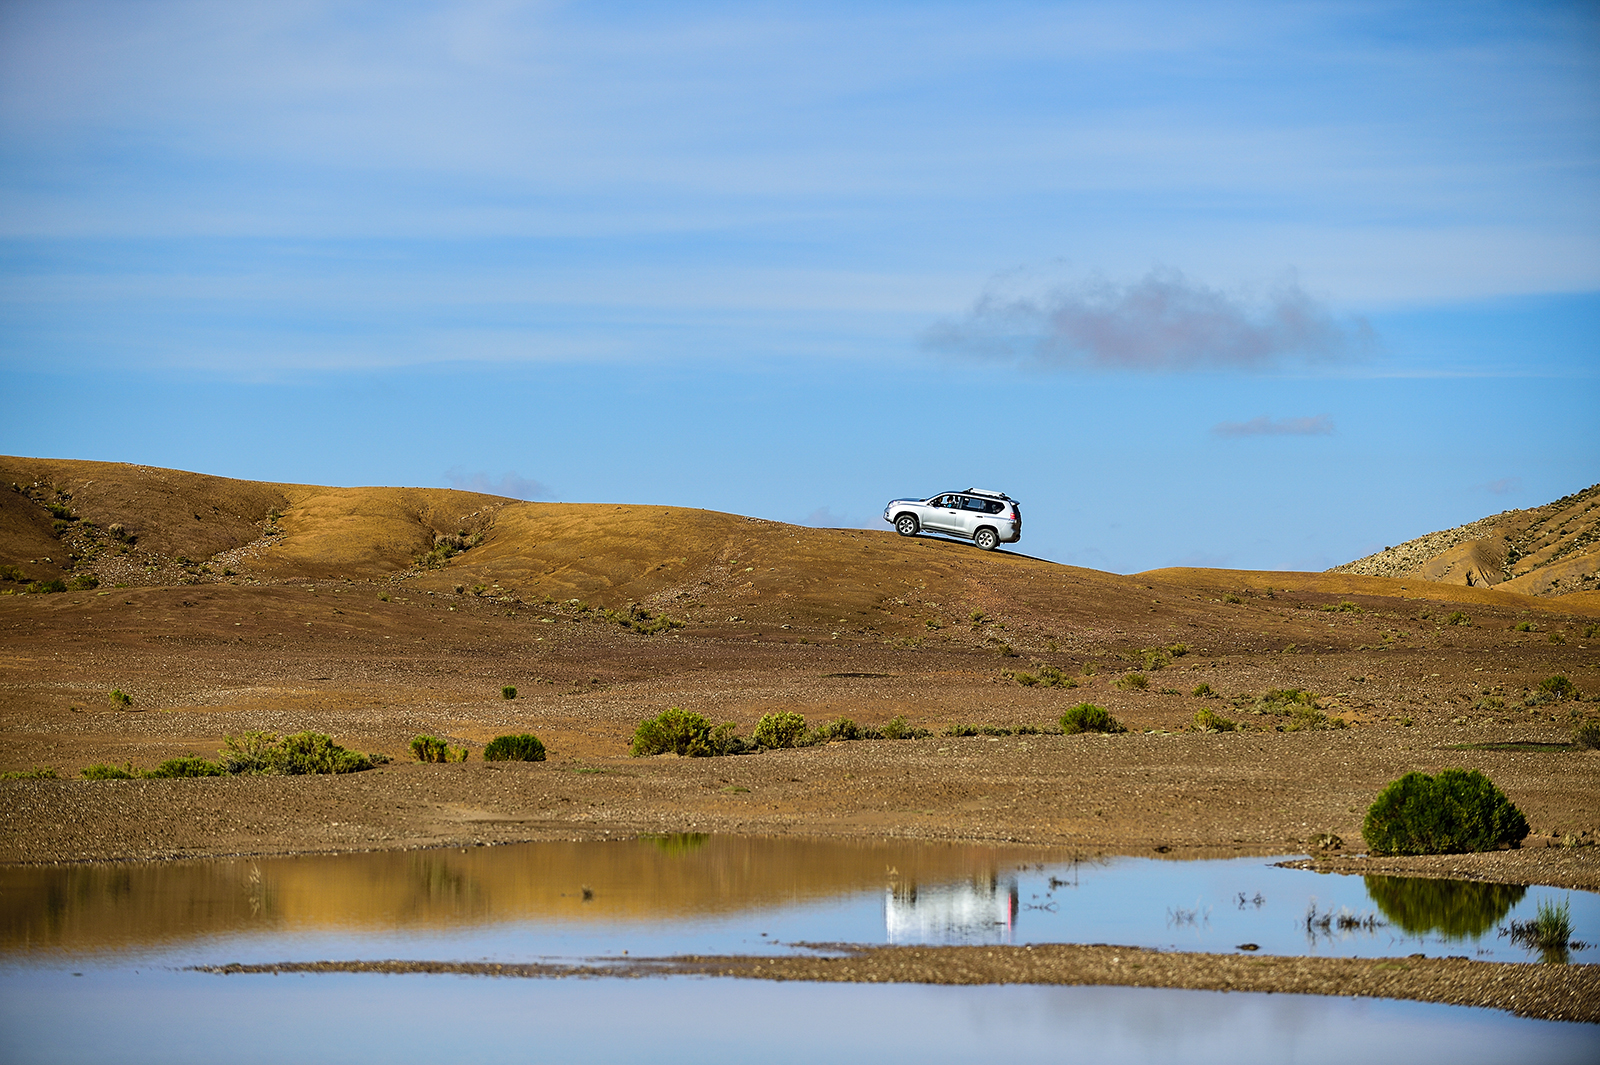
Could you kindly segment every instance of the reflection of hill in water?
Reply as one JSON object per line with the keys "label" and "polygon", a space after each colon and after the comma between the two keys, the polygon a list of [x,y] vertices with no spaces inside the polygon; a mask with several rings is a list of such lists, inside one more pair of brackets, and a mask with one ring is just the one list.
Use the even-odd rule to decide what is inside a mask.
{"label": "reflection of hill in water", "polygon": [[978,880],[920,886],[914,881],[897,883],[886,891],[886,921],[888,940],[891,944],[929,944],[1002,943],[1010,940],[1019,906],[1017,885],[1014,879],[1001,884],[995,875]]}
{"label": "reflection of hill in water", "polygon": [[991,881],[1007,865],[1051,859],[1040,851],[963,845],[862,843],[706,836],[672,836],[610,842],[524,844],[505,847],[143,865],[0,869],[0,951],[64,948],[86,950],[152,945],[209,935],[276,930],[435,928],[513,921],[640,922],[712,916],[881,889],[889,882]]}
{"label": "reflection of hill in water", "polygon": [[1490,883],[1367,875],[1364,879],[1368,894],[1388,919],[1407,933],[1421,936],[1435,931],[1448,938],[1477,938],[1494,928],[1525,895],[1528,888],[1522,886]]}

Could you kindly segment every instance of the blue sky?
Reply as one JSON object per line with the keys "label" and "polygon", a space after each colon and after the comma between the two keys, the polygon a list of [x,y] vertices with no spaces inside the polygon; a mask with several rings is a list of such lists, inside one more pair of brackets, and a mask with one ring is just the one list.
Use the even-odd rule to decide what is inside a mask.
{"label": "blue sky", "polygon": [[260,480],[479,487],[534,498],[701,506],[788,521],[875,526],[886,499],[978,484],[1024,500],[1029,554],[1124,572],[1178,563],[1313,570],[1500,509],[1538,504],[1600,480],[1600,12],[1591,4],[1085,4],[29,3],[0,3],[0,373],[8,396],[0,452],[150,463]]}

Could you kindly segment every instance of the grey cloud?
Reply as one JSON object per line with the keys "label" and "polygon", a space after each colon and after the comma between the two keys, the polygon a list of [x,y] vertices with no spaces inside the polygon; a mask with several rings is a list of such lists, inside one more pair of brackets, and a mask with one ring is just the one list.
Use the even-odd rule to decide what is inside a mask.
{"label": "grey cloud", "polygon": [[935,324],[921,339],[932,350],[990,358],[1026,358],[1048,367],[1169,372],[1221,369],[1266,370],[1290,358],[1337,360],[1360,354],[1375,343],[1372,328],[1360,318],[1342,321],[1290,279],[1261,299],[1251,301],[1192,281],[1176,270],[1155,270],[1140,280],[1124,283],[1093,279],[1054,289],[1042,296],[1007,296],[993,290],[982,295],[965,318]]}
{"label": "grey cloud", "polygon": [[523,477],[513,471],[504,474],[496,481],[492,481],[484,471],[468,472],[458,465],[445,472],[445,477],[452,489],[498,495],[525,500],[534,500],[549,495],[549,487],[535,480]]}
{"label": "grey cloud", "polygon": [[1215,435],[1226,438],[1253,436],[1269,436],[1298,435],[1302,436],[1329,435],[1334,434],[1334,423],[1329,415],[1320,414],[1314,416],[1274,419],[1264,415],[1245,422],[1222,422],[1213,427],[1212,431]]}

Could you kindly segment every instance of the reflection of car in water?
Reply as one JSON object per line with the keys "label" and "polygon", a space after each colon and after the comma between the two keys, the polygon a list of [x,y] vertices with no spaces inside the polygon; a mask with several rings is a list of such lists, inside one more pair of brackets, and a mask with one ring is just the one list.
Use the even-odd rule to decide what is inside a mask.
{"label": "reflection of car in water", "polygon": [[886,890],[886,922],[889,944],[925,944],[1000,943],[1010,942],[1019,906],[1017,885],[1013,879],[1001,884],[992,876],[986,881],[920,885],[913,883],[895,883]]}

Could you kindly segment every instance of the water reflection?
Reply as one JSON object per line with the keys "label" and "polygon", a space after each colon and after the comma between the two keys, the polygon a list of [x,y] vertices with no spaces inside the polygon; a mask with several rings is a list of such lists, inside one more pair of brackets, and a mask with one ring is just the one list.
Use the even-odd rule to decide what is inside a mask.
{"label": "water reflection", "polygon": [[[1467,940],[1478,957],[1525,961],[1536,956],[1492,932],[1508,919],[1527,918],[1549,891],[1502,885],[1372,876],[1339,876],[1275,867],[1269,859],[1084,858],[1062,852],[947,844],[823,841],[680,834],[609,842],[523,844],[503,847],[141,865],[0,869],[0,958],[14,963],[60,954],[157,955],[186,963],[325,958],[537,959],[684,953],[773,953],[800,943],[944,944],[1113,943],[1164,949],[1232,952],[1248,942],[1263,954],[1386,957],[1416,952],[1461,953]],[[1572,892],[1574,934],[1592,940],[1600,923],[1600,895]]]}
{"label": "water reflection", "polygon": [[885,896],[885,914],[887,941],[891,944],[1010,944],[1019,908],[1018,882],[1012,877],[1003,884],[997,876],[982,881],[918,886],[916,882],[890,884]]}
{"label": "water reflection", "polygon": [[1448,939],[1479,938],[1496,929],[1515,905],[1523,899],[1528,889],[1523,886],[1491,883],[1367,875],[1364,879],[1368,895],[1390,921],[1410,935],[1425,936],[1436,933]]}

